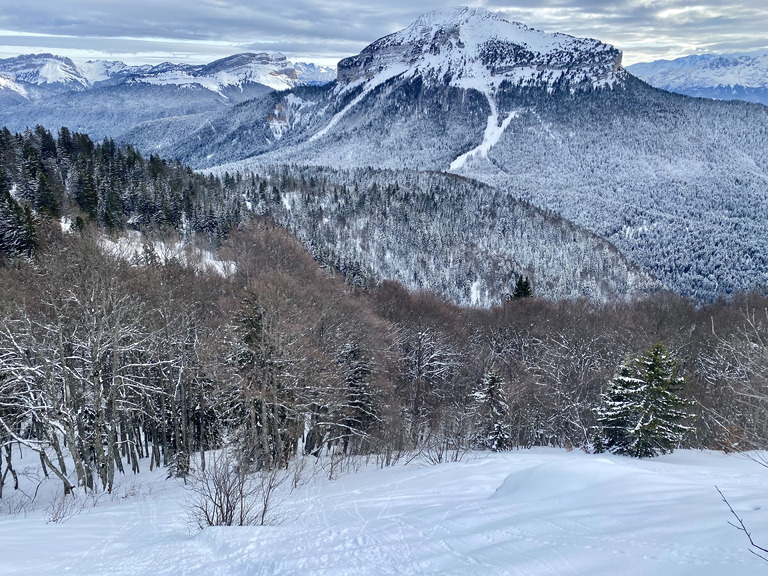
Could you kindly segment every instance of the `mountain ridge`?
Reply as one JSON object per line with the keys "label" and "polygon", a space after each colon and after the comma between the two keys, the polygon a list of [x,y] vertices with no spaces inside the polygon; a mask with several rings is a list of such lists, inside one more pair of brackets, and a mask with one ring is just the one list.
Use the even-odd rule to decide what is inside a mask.
{"label": "mountain ridge", "polygon": [[659,60],[651,62],[634,64],[627,67],[628,71],[644,80],[655,87],[669,91],[696,97],[742,100],[768,105],[768,51],[760,51],[744,54],[709,54],[693,55],[671,60]]}
{"label": "mountain ridge", "polygon": [[305,82],[301,79],[306,77],[309,84],[326,80],[332,69],[307,63],[292,64],[282,53],[258,53],[240,53],[205,64],[182,64],[167,62],[155,65],[128,65],[118,60],[90,60],[78,65],[72,59],[47,53],[23,55],[0,60],[0,75],[14,82],[23,89],[16,91],[26,98],[29,93],[39,98],[45,97],[45,93],[30,92],[24,87],[30,85],[55,89],[83,91],[101,86],[105,83],[142,83],[184,86],[196,85],[221,94],[224,88],[232,86],[238,87],[248,83],[260,84],[275,90],[284,90]]}

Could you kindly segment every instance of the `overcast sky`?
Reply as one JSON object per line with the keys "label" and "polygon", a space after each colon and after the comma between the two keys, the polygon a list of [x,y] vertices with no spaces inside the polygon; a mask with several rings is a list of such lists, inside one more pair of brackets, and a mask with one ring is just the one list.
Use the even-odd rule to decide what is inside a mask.
{"label": "overcast sky", "polygon": [[[377,38],[406,27],[423,12],[456,4],[437,0],[357,0],[121,0],[0,0],[0,58],[35,52],[50,52],[80,60],[96,58],[119,59],[133,64],[166,61],[207,62],[233,53],[249,51],[280,51],[293,60],[330,64],[356,53]],[[768,2],[764,0],[609,0],[514,0],[507,3],[495,0],[483,0],[467,4],[499,12],[503,17],[549,32],[563,32],[582,37],[593,37],[616,46],[624,52],[624,64],[705,52],[744,52],[768,47]]]}

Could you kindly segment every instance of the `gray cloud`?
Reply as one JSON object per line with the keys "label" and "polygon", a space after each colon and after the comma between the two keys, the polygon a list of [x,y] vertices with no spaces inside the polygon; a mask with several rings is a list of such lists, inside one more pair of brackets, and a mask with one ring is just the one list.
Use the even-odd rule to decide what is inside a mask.
{"label": "gray cloud", "polygon": [[[277,2],[234,0],[162,0],[132,0],[128,2],[109,0],[37,0],[33,3],[0,0],[0,57],[40,50],[78,57],[111,57],[139,63],[166,60],[206,61],[244,50],[280,51],[292,58],[331,62],[358,52],[373,40],[404,27],[425,11],[451,5],[439,0],[427,0],[416,4],[403,0],[356,2],[348,0],[292,0]],[[676,0],[515,0],[514,4],[496,0],[475,0],[469,4],[493,10],[508,18],[543,30],[597,38],[625,51],[625,63],[710,51],[749,51],[767,46],[768,12],[763,0],[686,1]]]}

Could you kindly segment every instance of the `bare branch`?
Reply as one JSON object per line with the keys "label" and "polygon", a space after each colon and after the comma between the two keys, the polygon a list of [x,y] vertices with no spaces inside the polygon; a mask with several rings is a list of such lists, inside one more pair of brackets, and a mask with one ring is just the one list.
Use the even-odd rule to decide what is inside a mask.
{"label": "bare branch", "polygon": [[719,488],[720,487],[715,486],[723,501],[728,507],[731,513],[736,520],[736,523],[729,521],[728,523],[735,528],[745,534],[750,544],[749,551],[756,556],[757,556],[768,563],[768,548],[760,546],[754,541],[752,536],[740,516],[735,511],[730,503]]}

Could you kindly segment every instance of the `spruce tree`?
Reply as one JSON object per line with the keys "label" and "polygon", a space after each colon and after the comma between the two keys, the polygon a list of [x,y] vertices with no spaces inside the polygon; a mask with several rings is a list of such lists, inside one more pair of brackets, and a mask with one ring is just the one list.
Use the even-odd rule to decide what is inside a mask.
{"label": "spruce tree", "polygon": [[532,287],[528,277],[524,277],[520,275],[517,280],[515,288],[512,296],[514,299],[518,299],[530,297],[533,295]]}
{"label": "spruce tree", "polygon": [[504,380],[497,368],[493,367],[486,372],[479,387],[472,395],[476,405],[477,423],[478,430],[477,437],[477,443],[479,447],[495,451],[508,450],[512,448],[512,440],[509,419],[509,406],[504,395]]}
{"label": "spruce tree", "polygon": [[2,167],[0,167],[0,257],[12,257],[20,255],[31,255],[36,247],[37,242],[34,215],[27,204],[21,205],[12,197],[8,188],[6,175]]}
{"label": "spruce tree", "polygon": [[607,391],[603,394],[602,405],[597,412],[600,428],[596,444],[602,448],[612,452],[642,458],[672,452],[681,442],[690,429],[686,424],[691,418],[689,403],[678,395],[686,381],[679,375],[677,362],[671,358],[664,344],[660,343],[649,348],[643,356],[622,363],[617,373],[609,383]]}

